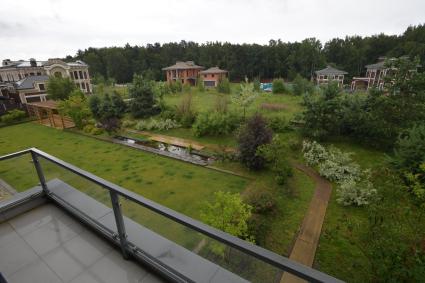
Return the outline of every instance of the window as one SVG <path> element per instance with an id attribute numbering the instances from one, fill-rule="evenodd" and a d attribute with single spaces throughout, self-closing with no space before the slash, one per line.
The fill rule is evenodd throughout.
<path id="1" fill-rule="evenodd" d="M 18 77 L 20 81 L 22 78 L 21 74 L 18 74 Z M 0 80 L 1 82 L 1 78 Z"/>
<path id="2" fill-rule="evenodd" d="M 213 77 L 216 75 L 212 74 L 212 78 Z"/>
<path id="3" fill-rule="evenodd" d="M 58 71 L 54 73 L 54 76 L 58 78 L 61 77 L 62 77 L 62 73 Z"/>
<path id="4" fill-rule="evenodd" d="M 45 85 L 44 84 L 40 84 L 38 85 L 40 90 L 43 91 L 45 90 Z"/>
<path id="5" fill-rule="evenodd" d="M 79 71 L 79 78 L 82 79 L 83 79 L 82 71 Z"/>
<path id="6" fill-rule="evenodd" d="M 85 83 L 81 83 L 82 90 L 83 89 L 85 89 L 86 88 Z"/>
<path id="7" fill-rule="evenodd" d="M 90 92 L 90 88 L 88 83 L 86 83 L 86 86 L 87 92 Z"/>
<path id="8" fill-rule="evenodd" d="M 77 80 L 78 79 L 78 75 L 77 71 L 74 71 L 74 79 Z"/>
<path id="9" fill-rule="evenodd" d="M 41 72 L 37 72 L 37 75 L 40 76 L 41 76 Z"/>
<path id="10" fill-rule="evenodd" d="M 208 75 L 204 74 L 204 78 L 207 78 L 207 76 Z"/>
<path id="11" fill-rule="evenodd" d="M 73 72 L 70 72 L 70 76 L 73 81 L 74 79 L 74 77 Z"/>
<path id="12" fill-rule="evenodd" d="M 80 88 L 80 84 L 78 83 L 76 83 L 76 87 L 79 88 Z"/>
<path id="13" fill-rule="evenodd" d="M 32 72 L 30 72 L 30 76 L 34 76 L 34 73 Z"/>
<path id="14" fill-rule="evenodd" d="M 28 77 L 28 74 L 26 73 L 23 75 L 26 77 Z"/>
<path id="15" fill-rule="evenodd" d="M 83 74 L 84 74 L 84 79 L 87 79 L 87 72 L 85 70 Z"/>

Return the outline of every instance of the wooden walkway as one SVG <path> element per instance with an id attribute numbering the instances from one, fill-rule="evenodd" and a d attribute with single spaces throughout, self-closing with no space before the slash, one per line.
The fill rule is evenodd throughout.
<path id="1" fill-rule="evenodd" d="M 315 184 L 315 193 L 305 216 L 300 230 L 297 236 L 296 240 L 289 257 L 290 259 L 311 267 L 313 264 L 316 251 L 319 241 L 322 227 L 325 217 L 326 211 L 332 190 L 331 183 L 319 175 L 316 171 L 311 168 L 301 164 L 293 164 L 297 169 L 302 171 L 314 180 Z M 288 273 L 284 273 L 279 283 L 286 283 L 307 282 L 299 278 Z"/>

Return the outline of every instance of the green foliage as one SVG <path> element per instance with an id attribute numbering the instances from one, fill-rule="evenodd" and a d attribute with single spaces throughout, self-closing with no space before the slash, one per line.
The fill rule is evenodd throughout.
<path id="1" fill-rule="evenodd" d="M 273 115 L 275 116 L 271 116 L 267 117 L 267 121 L 269 128 L 276 132 L 280 133 L 285 131 L 288 130 L 288 125 L 287 121 L 285 117 L 280 115 Z"/>
<path id="2" fill-rule="evenodd" d="M 293 94 L 296 95 L 312 94 L 314 91 L 314 85 L 309 81 L 298 74 L 297 75 L 293 81 L 292 84 L 293 90 Z"/>
<path id="3" fill-rule="evenodd" d="M 233 132 L 240 124 L 241 119 L 236 115 L 231 113 L 215 112 L 203 112 L 196 116 L 196 120 L 192 127 L 195 136 L 199 137 L 208 135 L 211 136 L 216 136 L 227 135 Z"/>
<path id="4" fill-rule="evenodd" d="M 359 181 L 356 181 L 352 179 L 346 180 L 342 182 L 337 190 L 337 202 L 345 206 L 355 205 L 356 206 L 360 206 L 369 205 L 374 198 L 376 197 L 377 191 L 370 180 L 370 171 L 365 171 Z"/>
<path id="5" fill-rule="evenodd" d="M 93 135 L 99 135 L 103 133 L 103 129 L 101 128 L 95 127 L 94 125 L 90 124 L 83 126 L 83 131 L 86 133 Z"/>
<path id="6" fill-rule="evenodd" d="M 197 80 L 196 85 L 199 92 L 203 92 L 205 91 L 205 87 L 204 82 L 202 76 L 198 76 L 200 77 Z"/>
<path id="7" fill-rule="evenodd" d="M 170 87 L 168 83 L 164 82 L 158 82 L 154 83 L 154 99 L 157 103 L 157 104 L 161 111 L 164 111 L 167 107 L 165 101 L 164 96 L 171 93 Z"/>
<path id="8" fill-rule="evenodd" d="M 398 169 L 408 171 L 415 173 L 418 171 L 419 167 L 425 160 L 425 124 L 420 124 L 408 129 L 399 136 L 394 149 L 394 155 L 391 159 L 391 163 Z"/>
<path id="9" fill-rule="evenodd" d="M 196 113 L 194 109 L 192 95 L 191 93 L 187 93 L 187 95 L 186 93 L 178 106 L 177 105 L 176 112 L 176 117 L 182 126 L 187 128 L 192 126 L 192 125 L 195 121 L 196 117 Z"/>
<path id="10" fill-rule="evenodd" d="M 145 130 L 149 131 L 156 130 L 161 131 L 168 130 L 180 127 L 180 125 L 174 120 L 169 119 L 161 120 L 150 118 L 152 119 L 146 120 L 142 120 L 137 123 L 135 127 L 138 130 Z"/>
<path id="11" fill-rule="evenodd" d="M 247 82 L 245 83 L 240 84 L 240 90 L 237 94 L 232 97 L 235 104 L 240 107 L 243 108 L 244 118 L 246 117 L 246 110 L 254 101 L 257 96 L 257 94 L 254 90 L 254 89 L 253 85 Z"/>
<path id="12" fill-rule="evenodd" d="M 261 85 L 260 80 L 259 78 L 255 78 L 253 81 L 253 88 L 255 92 L 260 92 L 261 90 Z"/>
<path id="13" fill-rule="evenodd" d="M 253 209 L 252 210 L 253 213 L 264 214 L 269 214 L 274 212 L 277 206 L 276 199 L 271 192 L 268 191 L 260 188 L 253 188 L 255 189 L 250 189 L 245 195 L 245 202 L 249 204 Z"/>
<path id="14" fill-rule="evenodd" d="M 227 96 L 221 95 L 217 95 L 219 96 L 216 96 L 214 104 L 214 108 L 213 110 L 217 112 L 223 113 L 227 113 L 228 112 L 228 108 L 229 100 Z"/>
<path id="15" fill-rule="evenodd" d="M 84 95 L 80 90 L 75 90 L 70 94 L 69 98 L 59 103 L 59 110 L 63 115 L 68 116 L 72 119 L 77 128 L 82 129 L 89 118 L 90 118 L 91 114 L 86 97 Z"/>
<path id="16" fill-rule="evenodd" d="M 278 185 L 284 185 L 289 177 L 293 174 L 291 165 L 288 161 L 287 156 L 288 149 L 286 143 L 279 135 L 275 135 L 272 140 L 271 143 L 260 146 L 257 150 L 257 154 L 263 157 L 267 162 L 269 164 L 272 171 L 275 175 L 275 179 Z"/>
<path id="17" fill-rule="evenodd" d="M 155 105 L 154 88 L 154 82 L 148 80 L 138 75 L 134 76 L 132 85 L 129 89 L 129 96 L 131 100 L 130 105 L 130 110 L 134 118 L 142 118 L 149 117 L 158 113 L 159 113 L 159 108 Z"/>
<path id="18" fill-rule="evenodd" d="M 413 194 L 420 202 L 423 208 L 425 208 L 425 162 L 418 166 L 417 173 L 407 172 L 404 176 L 407 182 L 409 189 Z"/>
<path id="19" fill-rule="evenodd" d="M 177 81 L 172 82 L 169 84 L 171 92 L 174 93 L 179 93 L 183 91 L 183 85 L 180 80 L 175 80 Z"/>
<path id="20" fill-rule="evenodd" d="M 217 85 L 217 90 L 219 93 L 230 94 L 231 92 L 230 82 L 229 82 L 228 78 L 224 78 L 220 79 Z"/>
<path id="21" fill-rule="evenodd" d="M 8 124 L 14 122 L 19 121 L 23 119 L 27 116 L 25 111 L 15 109 L 7 112 L 7 113 L 0 117 L 0 121 L 3 123 Z"/>
<path id="22" fill-rule="evenodd" d="M 109 133 L 113 132 L 120 127 L 120 119 L 125 112 L 126 106 L 120 95 L 113 91 L 112 95 L 107 94 L 103 95 L 92 95 L 89 100 L 89 107 L 92 114 L 95 119 L 102 124 L 102 127 Z"/>
<path id="23" fill-rule="evenodd" d="M 48 81 L 47 84 L 47 93 L 50 99 L 57 100 L 64 100 L 68 99 L 70 95 L 76 88 L 74 82 L 72 82 L 70 78 L 66 77 L 66 78 L 51 76 Z"/>
<path id="24" fill-rule="evenodd" d="M 237 139 L 241 162 L 251 170 L 259 170 L 263 168 L 265 164 L 265 160 L 263 156 L 257 154 L 257 149 L 261 146 L 270 143 L 272 139 L 272 131 L 269 129 L 265 120 L 261 115 L 255 114 L 253 117 L 249 118 L 239 131 Z"/>
<path id="25" fill-rule="evenodd" d="M 207 224 L 230 234 L 237 237 L 248 240 L 253 240 L 251 236 L 248 233 L 248 227 L 247 222 L 251 215 L 252 207 L 249 205 L 243 202 L 239 194 L 234 194 L 227 192 L 219 191 L 214 193 L 214 200 L 210 203 L 205 203 L 200 215 L 202 221 Z"/>
<path id="26" fill-rule="evenodd" d="M 282 94 L 287 93 L 287 89 L 286 87 L 283 79 L 274 79 L 272 83 L 272 92 L 275 94 Z"/>

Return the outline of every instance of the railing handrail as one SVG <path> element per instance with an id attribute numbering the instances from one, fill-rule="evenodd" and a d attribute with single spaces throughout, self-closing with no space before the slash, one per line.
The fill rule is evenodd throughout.
<path id="1" fill-rule="evenodd" d="M 263 248 L 238 238 L 173 210 L 157 203 L 93 174 L 71 164 L 40 150 L 36 148 L 30 148 L 21 151 L 2 156 L 0 156 L 0 161 L 10 159 L 28 153 L 33 153 L 70 171 L 99 185 L 108 190 L 116 193 L 127 199 L 135 202 L 144 207 L 183 225 L 239 250 L 267 263 L 311 282 L 344 282 L 324 273 L 307 266 L 301 264 Z"/>

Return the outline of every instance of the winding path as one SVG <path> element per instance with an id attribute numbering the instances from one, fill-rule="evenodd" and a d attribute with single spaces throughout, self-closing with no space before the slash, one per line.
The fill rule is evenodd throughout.
<path id="1" fill-rule="evenodd" d="M 315 183 L 315 191 L 307 212 L 305 216 L 293 247 L 289 257 L 290 259 L 311 267 L 313 264 L 316 251 L 319 241 L 328 203 L 331 195 L 332 189 L 331 183 L 322 177 L 313 169 L 305 165 L 296 163 L 293 166 L 311 177 Z M 305 282 L 305 281 L 288 273 L 284 273 L 279 283 L 284 283 Z"/>

